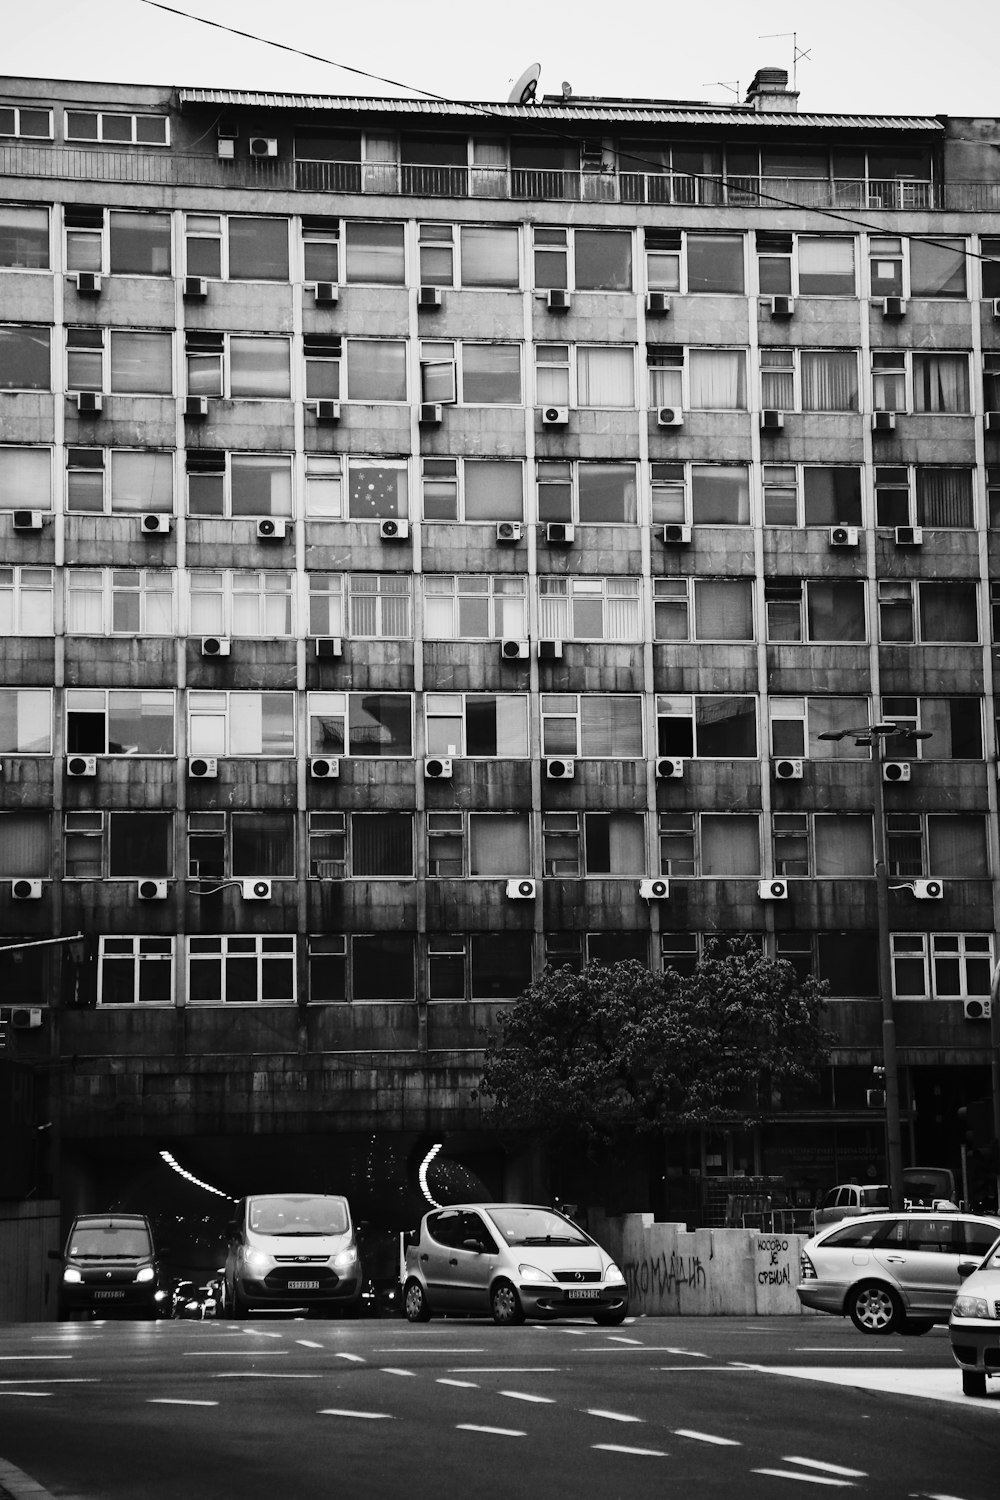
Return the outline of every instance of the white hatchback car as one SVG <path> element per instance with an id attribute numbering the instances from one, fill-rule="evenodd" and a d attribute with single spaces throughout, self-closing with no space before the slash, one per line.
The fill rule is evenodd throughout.
<path id="1" fill-rule="evenodd" d="M 1000 1237 L 989 1250 L 981 1264 L 965 1280 L 954 1300 L 949 1326 L 949 1333 L 953 1357 L 961 1370 L 963 1394 L 972 1397 L 985 1397 L 987 1375 L 1000 1379 Z"/>

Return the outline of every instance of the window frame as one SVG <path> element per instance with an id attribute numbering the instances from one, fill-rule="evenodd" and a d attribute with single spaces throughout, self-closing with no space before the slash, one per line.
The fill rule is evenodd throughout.
<path id="1" fill-rule="evenodd" d="M 192 688 L 187 691 L 185 707 L 188 755 L 238 759 L 271 760 L 294 759 L 297 753 L 297 717 L 294 691 L 281 689 L 252 690 Z M 243 727 L 233 722 L 240 718 L 240 708 L 251 708 L 251 700 L 258 700 L 259 719 L 263 726 L 266 707 L 265 699 L 287 700 L 286 704 L 274 703 L 272 708 L 285 707 L 287 749 L 273 750 L 263 748 L 263 736 L 260 748 L 244 749 L 234 748 L 234 742 Z M 196 720 L 210 718 L 222 722 L 224 748 L 217 748 L 213 743 L 209 749 L 196 731 Z M 209 699 L 224 700 L 224 703 L 208 703 Z"/>
<path id="2" fill-rule="evenodd" d="M 187 627 L 186 634 L 198 637 L 214 635 L 243 639 L 264 638 L 286 640 L 296 635 L 297 602 L 294 570 L 221 568 L 211 569 L 187 569 L 185 596 L 183 606 Z M 209 628 L 194 628 L 194 613 L 196 600 L 217 599 L 220 612 L 219 623 Z M 237 628 L 237 603 L 246 603 L 251 594 L 256 595 L 258 620 L 252 628 L 244 631 Z M 285 599 L 287 629 L 278 632 L 268 627 L 269 602 L 277 598 Z M 257 579 L 257 588 L 240 589 L 233 586 L 241 579 Z M 217 589 L 199 588 L 198 583 L 218 578 L 221 586 Z M 280 589 L 267 587 L 268 579 L 282 579 L 285 586 Z"/>
<path id="3" fill-rule="evenodd" d="M 83 601 L 100 595 L 101 629 L 96 633 L 103 637 L 133 635 L 138 628 L 144 635 L 167 637 L 175 635 L 178 610 L 177 570 L 164 567 L 119 568 L 115 567 L 72 567 L 65 570 L 65 591 L 66 611 L 65 632 L 67 636 L 90 636 L 95 634 L 93 630 L 76 628 L 73 622 L 74 604 L 78 608 Z M 115 628 L 115 617 L 120 602 L 134 593 L 138 596 L 138 624 L 131 623 Z M 169 595 L 169 618 L 158 630 L 156 621 L 149 618 L 158 597 Z M 139 577 L 134 589 L 119 575 L 134 574 Z M 83 587 L 84 580 L 100 577 L 100 586 Z M 167 580 L 169 587 L 158 589 L 149 585 L 159 579 Z"/>
<path id="4" fill-rule="evenodd" d="M 424 741 L 427 755 L 486 761 L 526 760 L 530 758 L 530 697 L 529 693 L 492 692 L 424 691 L 422 704 Z M 521 722 L 505 732 L 512 735 L 516 729 L 521 735 L 523 748 L 518 752 L 507 749 L 488 756 L 468 750 L 471 731 L 479 727 L 470 722 L 470 706 L 485 705 L 491 702 L 495 705 L 494 723 L 497 733 L 498 746 L 501 736 L 501 709 L 504 704 L 521 704 Z M 435 748 L 439 737 L 431 730 L 446 722 L 457 727 L 459 735 L 455 742 L 446 741 L 443 749 Z M 452 701 L 446 712 L 444 705 L 446 699 Z"/>
<path id="5" fill-rule="evenodd" d="M 295 1005 L 297 1000 L 296 939 L 295 935 L 239 933 L 218 935 L 206 934 L 190 935 L 185 939 L 184 968 L 187 1003 L 193 1006 L 217 1007 L 275 1005 Z M 256 998 L 248 1001 L 232 1001 L 227 998 L 228 960 L 252 955 L 256 974 Z M 220 994 L 218 999 L 206 1000 L 196 996 L 192 978 L 192 963 L 216 961 L 216 951 L 207 944 L 218 944 L 218 960 L 220 967 Z M 264 964 L 287 964 L 291 979 L 291 993 L 279 999 L 275 997 L 264 998 Z"/>
<path id="6" fill-rule="evenodd" d="M 357 690 L 308 690 L 306 706 L 306 733 L 310 756 L 328 756 L 360 759 L 366 761 L 409 760 L 415 757 L 415 694 L 411 692 L 369 693 Z M 351 732 L 352 728 L 351 699 L 367 697 L 388 698 L 394 700 L 406 700 L 409 713 L 409 749 L 391 755 L 366 755 L 354 746 Z M 321 722 L 324 717 L 343 720 L 343 745 L 339 748 L 332 748 L 321 741 L 318 745 L 314 720 Z M 320 706 L 324 699 L 343 700 L 326 707 Z"/>
<path id="7" fill-rule="evenodd" d="M 74 685 L 63 688 L 63 710 L 66 750 L 68 754 L 96 754 L 104 758 L 136 758 L 171 759 L 176 756 L 177 729 L 176 722 L 177 696 L 174 688 L 83 687 Z M 161 750 L 135 749 L 110 749 L 112 724 L 116 717 L 113 707 L 113 699 L 123 695 L 141 697 L 148 695 L 153 699 L 159 699 L 164 708 L 169 701 L 171 736 L 170 747 Z M 81 714 L 93 719 L 103 714 L 104 724 L 104 742 L 102 749 L 82 748 L 74 743 L 76 736 L 70 732 L 70 714 Z M 93 706 L 87 707 L 73 700 L 85 696 L 92 701 Z"/>
<path id="8" fill-rule="evenodd" d="M 214 281 L 244 284 L 263 282 L 276 285 L 285 285 L 291 283 L 293 272 L 292 236 L 292 221 L 290 215 L 214 212 L 202 210 L 185 211 L 182 225 L 183 253 L 185 275 Z M 231 221 L 285 223 L 286 262 L 284 275 L 264 276 L 233 275 L 231 269 Z M 201 267 L 192 268 L 190 261 L 191 243 L 199 240 L 219 243 L 219 269 L 217 273 Z M 214 235 L 205 230 L 199 233 L 198 221 L 218 220 L 218 234 Z"/>
<path id="9" fill-rule="evenodd" d="M 63 879 L 70 881 L 135 881 L 146 878 L 175 879 L 174 826 L 174 810 L 148 809 L 77 809 L 63 808 L 62 813 L 62 835 Z M 147 856 L 148 864 L 133 872 L 119 873 L 111 870 L 116 819 L 156 819 L 168 832 L 165 842 L 166 861 L 159 866 L 151 854 Z M 71 839 L 88 839 L 100 844 L 99 855 L 100 869 L 98 874 L 77 874 L 71 868 L 69 844 Z"/>
<path id="10" fill-rule="evenodd" d="M 170 116 L 153 112 L 122 112 L 110 110 L 92 110 L 67 106 L 64 110 L 63 132 L 66 142 L 97 143 L 119 146 L 132 145 L 170 147 Z M 93 116 L 97 122 L 95 134 L 74 135 L 70 127 L 70 115 Z M 141 119 L 163 122 L 163 140 L 140 139 L 138 133 L 138 123 Z M 131 137 L 126 141 L 119 136 L 104 134 L 104 121 L 114 119 L 131 121 Z"/>
<path id="11" fill-rule="evenodd" d="M 0 568 L 0 601 L 9 597 L 9 622 L 4 619 L 7 610 L 0 611 L 6 634 L 42 638 L 55 635 L 55 569 L 50 566 L 3 564 Z M 47 600 L 47 619 L 44 630 L 32 629 L 33 621 L 27 617 L 29 603 L 33 605 L 41 595 Z M 39 581 L 47 579 L 47 587 L 39 588 L 33 577 L 29 580 L 27 575 L 38 575 Z"/>
<path id="12" fill-rule="evenodd" d="M 601 762 L 609 760 L 633 761 L 645 759 L 646 729 L 644 720 L 642 695 L 638 693 L 558 693 L 542 692 L 539 706 L 542 758 L 587 759 Z M 584 732 L 584 715 L 587 704 L 597 705 L 599 701 L 638 707 L 636 722 L 631 728 L 631 733 L 638 729 L 639 743 L 635 748 L 614 753 L 594 754 L 591 750 L 583 748 Z M 559 737 L 555 725 L 574 726 L 575 749 L 547 748 L 546 743 L 546 732 L 550 725 L 558 743 Z M 628 733 L 628 726 L 624 726 L 623 732 Z"/>
<path id="13" fill-rule="evenodd" d="M 249 333 L 184 327 L 184 394 L 188 399 L 202 397 L 212 400 L 289 402 L 292 390 L 292 336 L 284 333 Z M 287 376 L 287 389 L 280 393 L 233 392 L 232 343 L 239 340 L 271 346 L 283 345 L 286 353 L 285 372 Z M 214 373 L 210 384 L 218 389 L 192 389 L 193 361 L 198 361 L 198 370 L 207 371 L 211 362 Z"/>
<path id="14" fill-rule="evenodd" d="M 120 935 L 101 934 L 98 939 L 97 982 L 96 1004 L 99 1009 L 119 1009 L 126 1005 L 132 1005 L 139 1009 L 173 1007 L 177 946 L 182 940 L 171 934 L 158 936 Z M 110 963 L 129 963 L 133 972 L 131 1001 L 105 1001 L 105 964 Z M 169 965 L 168 1000 L 142 1000 L 141 995 L 143 964 L 163 962 Z M 110 944 L 122 945 L 119 953 L 107 951 Z M 131 951 L 126 955 L 124 944 L 131 944 Z"/>
<path id="15" fill-rule="evenodd" d="M 265 517 L 294 518 L 296 487 L 294 455 L 286 452 L 275 452 L 189 448 L 185 452 L 185 516 L 197 520 L 255 520 Z M 270 510 L 234 510 L 234 466 L 238 471 L 239 461 L 270 461 L 276 474 L 283 465 L 287 476 L 287 504 L 275 503 L 273 499 Z M 216 475 L 222 477 L 222 510 L 192 510 L 191 497 L 191 475 Z"/>

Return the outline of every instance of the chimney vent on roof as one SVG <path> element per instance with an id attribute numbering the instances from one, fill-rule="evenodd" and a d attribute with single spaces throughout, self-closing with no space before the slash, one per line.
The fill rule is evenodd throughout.
<path id="1" fill-rule="evenodd" d="M 799 93 L 788 89 L 788 70 L 780 68 L 761 68 L 756 73 L 748 89 L 745 102 L 759 112 L 796 112 Z"/>

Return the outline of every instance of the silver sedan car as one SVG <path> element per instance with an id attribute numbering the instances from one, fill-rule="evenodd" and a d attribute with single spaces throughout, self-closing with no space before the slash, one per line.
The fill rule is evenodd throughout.
<path id="1" fill-rule="evenodd" d="M 972 1397 L 985 1397 L 987 1375 L 1000 1379 L 1000 1238 L 997 1238 L 981 1263 L 965 1280 L 954 1300 L 949 1326 L 949 1333 L 953 1357 L 961 1370 L 963 1394 Z"/>
<path id="2" fill-rule="evenodd" d="M 526 1318 L 589 1317 L 600 1324 L 613 1325 L 623 1322 L 629 1305 L 623 1273 L 596 1241 L 561 1213 L 545 1207 L 516 1204 L 467 1204 L 444 1207 L 425 1215 L 413 1243 L 407 1247 L 403 1295 L 404 1310 L 409 1322 L 424 1322 L 434 1314 L 492 1315 L 495 1324 L 516 1325 Z"/>

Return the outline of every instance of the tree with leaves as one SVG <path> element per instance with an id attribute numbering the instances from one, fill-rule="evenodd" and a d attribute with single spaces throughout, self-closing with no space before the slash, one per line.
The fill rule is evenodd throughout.
<path id="1" fill-rule="evenodd" d="M 767 1114 L 773 1092 L 784 1084 L 815 1082 L 827 1057 L 829 1038 L 822 1025 L 825 986 L 810 978 L 801 980 L 789 963 L 765 957 L 758 944 L 748 937 L 725 945 L 710 945 L 690 976 L 669 969 L 656 974 L 635 961 L 590 965 L 579 973 L 567 968 L 547 970 L 507 1011 L 497 1013 L 498 1029 L 487 1036 L 481 1093 L 492 1101 L 498 1125 L 596 1149 L 639 1135 L 660 1136 L 685 1127 L 747 1125 Z"/>

